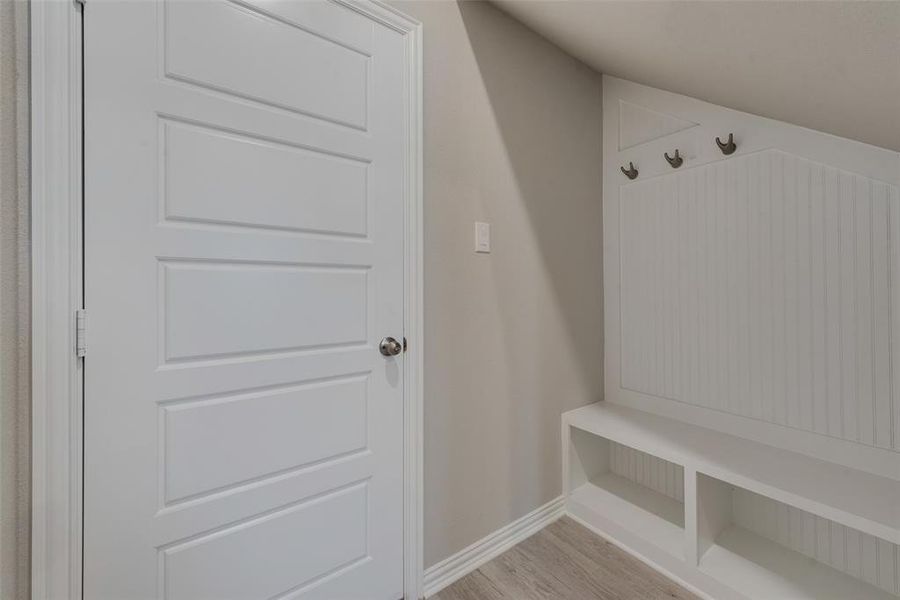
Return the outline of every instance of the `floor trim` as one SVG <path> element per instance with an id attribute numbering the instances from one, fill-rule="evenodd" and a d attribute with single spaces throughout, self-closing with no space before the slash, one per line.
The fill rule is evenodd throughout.
<path id="1" fill-rule="evenodd" d="M 424 588 L 425 598 L 432 596 L 457 580 L 470 573 L 489 561 L 561 517 L 565 511 L 565 498 L 560 496 L 522 517 L 510 523 L 444 560 L 427 569 L 424 575 Z"/>

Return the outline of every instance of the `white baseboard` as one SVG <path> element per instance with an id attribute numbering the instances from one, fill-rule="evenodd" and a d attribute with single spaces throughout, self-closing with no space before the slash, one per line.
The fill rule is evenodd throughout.
<path id="1" fill-rule="evenodd" d="M 424 595 L 428 598 L 507 550 L 556 520 L 564 514 L 565 498 L 561 496 L 492 533 L 457 553 L 427 569 L 424 574 Z"/>

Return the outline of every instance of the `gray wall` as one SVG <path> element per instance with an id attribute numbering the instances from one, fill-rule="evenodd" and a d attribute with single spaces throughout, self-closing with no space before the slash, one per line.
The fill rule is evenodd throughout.
<path id="1" fill-rule="evenodd" d="M 11 600 L 30 598 L 29 530 L 30 418 L 29 406 L 30 356 L 29 336 L 30 332 L 28 180 L 28 69 L 27 30 L 28 5 L 23 2 L 0 1 L 0 482 L 0 598 Z"/>
<path id="2" fill-rule="evenodd" d="M 867 1 L 845 0 L 809 2 L 742 0 L 695 2 L 674 2 L 670 0 L 615 1 L 493 0 L 499 6 L 603 73 L 735 109 L 900 151 L 900 1 Z"/>
<path id="3" fill-rule="evenodd" d="M 601 76 L 484 2 L 394 2 L 395 7 L 424 22 L 425 56 L 425 565 L 430 566 L 561 494 L 560 413 L 602 398 Z M 486 256 L 473 254 L 475 220 L 491 222 L 493 252 Z"/>

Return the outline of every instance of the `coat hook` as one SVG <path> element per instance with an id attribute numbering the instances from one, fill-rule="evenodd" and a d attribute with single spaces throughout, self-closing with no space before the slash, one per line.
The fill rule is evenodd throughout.
<path id="1" fill-rule="evenodd" d="M 629 169 L 627 170 L 623 167 L 620 166 L 622 173 L 626 175 L 630 180 L 634 180 L 638 175 L 638 170 L 634 167 L 633 162 L 629 162 Z"/>
<path id="2" fill-rule="evenodd" d="M 727 143 L 723 143 L 717 136 L 716 139 L 716 143 L 717 145 L 724 155 L 729 155 L 735 152 L 736 146 L 734 139 L 733 133 L 729 133 L 728 139 Z"/>
<path id="3" fill-rule="evenodd" d="M 674 157 L 669 157 L 668 153 L 663 153 L 666 160 L 673 168 L 677 168 L 681 166 L 683 162 L 682 156 L 680 157 L 678 148 L 677 150 L 676 148 Z"/>

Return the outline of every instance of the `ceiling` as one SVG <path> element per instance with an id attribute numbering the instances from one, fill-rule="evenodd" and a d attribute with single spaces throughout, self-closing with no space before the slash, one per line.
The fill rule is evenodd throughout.
<path id="1" fill-rule="evenodd" d="M 739 110 L 792 123 L 900 151 L 900 0 L 861 2 L 851 1 L 813 2 L 751 0 L 681 1 L 491 0 L 504 11 L 601 72 Z"/>

